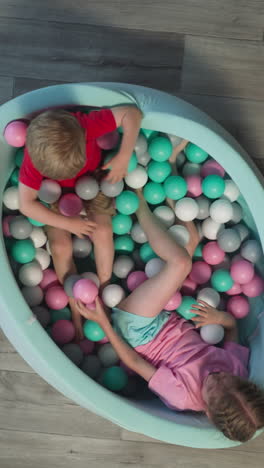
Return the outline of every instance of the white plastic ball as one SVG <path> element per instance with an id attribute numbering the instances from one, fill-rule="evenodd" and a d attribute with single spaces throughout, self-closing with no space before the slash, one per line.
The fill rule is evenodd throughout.
<path id="1" fill-rule="evenodd" d="M 141 244 L 147 242 L 147 237 L 141 226 L 137 221 L 132 227 L 131 230 L 131 238 L 136 242 Z"/>
<path id="2" fill-rule="evenodd" d="M 239 223 L 234 226 L 235 229 L 239 232 L 240 238 L 242 242 L 248 238 L 250 234 L 250 232 L 246 225 Z"/>
<path id="3" fill-rule="evenodd" d="M 185 247 L 188 243 L 190 239 L 190 234 L 188 230 L 185 226 L 181 225 L 177 224 L 179 225 L 174 225 L 169 228 L 168 232 L 170 232 L 173 237 L 179 245 Z"/>
<path id="4" fill-rule="evenodd" d="M 24 286 L 21 290 L 21 292 L 25 300 L 30 307 L 32 307 L 39 306 L 43 300 L 44 296 L 42 289 L 38 286 Z"/>
<path id="5" fill-rule="evenodd" d="M 91 200 L 95 198 L 99 191 L 99 186 L 96 180 L 91 176 L 85 176 L 87 175 L 80 177 L 77 181 L 75 187 L 75 191 L 76 193 L 81 199 L 86 200 Z"/>
<path id="6" fill-rule="evenodd" d="M 41 268 L 38 262 L 34 261 L 23 265 L 19 270 L 18 276 L 21 283 L 25 286 L 36 286 L 42 281 L 43 277 L 43 273 Z"/>
<path id="7" fill-rule="evenodd" d="M 10 232 L 13 237 L 20 240 L 27 239 L 30 235 L 33 229 L 33 227 L 26 217 L 22 216 L 16 216 L 15 218 L 10 221 L 9 226 Z"/>
<path id="8" fill-rule="evenodd" d="M 43 271 L 49 267 L 51 260 L 51 258 L 49 254 L 46 249 L 41 248 L 37 248 L 36 251 L 35 259 L 40 265 Z"/>
<path id="9" fill-rule="evenodd" d="M 198 208 L 199 210 L 197 215 L 196 218 L 200 220 L 203 220 L 209 217 L 210 205 L 209 199 L 202 195 L 196 198 L 196 203 L 198 204 Z"/>
<path id="10" fill-rule="evenodd" d="M 146 153 L 148 146 L 147 139 L 144 135 L 140 133 L 137 138 L 134 148 L 135 154 L 136 152 L 137 157 Z"/>
<path id="11" fill-rule="evenodd" d="M 100 188 L 102 192 L 103 193 L 107 196 L 111 198 L 118 196 L 122 191 L 124 187 L 124 181 L 122 180 L 113 184 L 107 181 L 108 180 L 103 180 L 100 185 Z"/>
<path id="12" fill-rule="evenodd" d="M 182 138 L 178 136 L 171 134 L 167 134 L 167 136 L 170 140 L 173 146 L 173 147 L 177 146 L 182 142 Z"/>
<path id="13" fill-rule="evenodd" d="M 210 240 L 216 240 L 218 233 L 222 231 L 224 229 L 224 225 L 217 223 L 214 221 L 213 221 L 211 217 L 209 217 L 203 221 L 202 224 L 202 232 L 204 236 L 205 237 Z"/>
<path id="14" fill-rule="evenodd" d="M 53 180 L 46 179 L 42 181 L 40 188 L 38 192 L 38 196 L 41 201 L 51 204 L 56 202 L 60 198 L 62 191 L 61 187 L 57 182 Z"/>
<path id="15" fill-rule="evenodd" d="M 181 220 L 186 222 L 195 219 L 199 211 L 198 205 L 194 199 L 188 197 L 184 197 L 176 202 L 175 211 L 176 217 L 177 217 Z"/>
<path id="16" fill-rule="evenodd" d="M 157 275 L 162 269 L 164 267 L 165 263 L 162 259 L 158 258 L 153 258 L 146 263 L 145 269 L 145 273 L 148 278 L 152 278 L 152 277 Z"/>
<path id="17" fill-rule="evenodd" d="M 99 278 L 96 273 L 90 272 L 85 272 L 81 274 L 82 278 L 89 279 L 95 283 L 98 288 L 100 287 L 100 282 Z"/>
<path id="18" fill-rule="evenodd" d="M 137 189 L 143 187 L 146 183 L 148 179 L 148 175 L 146 169 L 139 165 L 125 177 L 125 181 L 128 186 L 134 189 Z"/>
<path id="19" fill-rule="evenodd" d="M 174 224 L 175 220 L 175 214 L 173 210 L 170 207 L 163 205 L 156 207 L 153 212 L 156 217 L 167 227 L 169 228 L 170 227 Z"/>
<path id="20" fill-rule="evenodd" d="M 220 342 L 221 342 L 224 337 L 224 329 L 221 325 L 215 324 L 210 324 L 201 327 L 200 332 L 201 337 L 205 342 L 209 344 L 214 345 Z"/>
<path id="21" fill-rule="evenodd" d="M 186 162 L 183 167 L 182 172 L 183 177 L 185 177 L 193 175 L 199 175 L 201 170 L 201 165 L 196 163 Z"/>
<path id="22" fill-rule="evenodd" d="M 82 362 L 81 367 L 82 371 L 91 378 L 95 379 L 99 376 L 101 369 L 102 366 L 100 361 L 98 357 L 94 355 L 87 355 L 89 356 L 85 356 Z"/>
<path id="23" fill-rule="evenodd" d="M 218 199 L 211 204 L 209 210 L 210 216 L 214 221 L 218 223 L 223 224 L 231 220 L 233 215 L 233 207 L 230 201 L 228 200 L 222 199 Z"/>
<path id="24" fill-rule="evenodd" d="M 231 219 L 232 223 L 236 224 L 240 222 L 243 216 L 243 212 L 242 208 L 239 203 L 235 202 L 233 204 L 232 202 L 232 207 L 233 213 Z"/>
<path id="25" fill-rule="evenodd" d="M 242 245 L 241 252 L 241 256 L 245 259 L 255 264 L 256 263 L 261 259 L 262 255 L 263 255 L 261 246 L 259 242 L 255 240 L 248 240 Z"/>
<path id="26" fill-rule="evenodd" d="M 104 367 L 108 367 L 116 365 L 119 361 L 119 357 L 113 347 L 110 343 L 106 343 L 101 346 L 97 354 L 101 362 Z"/>
<path id="27" fill-rule="evenodd" d="M 205 301 L 207 303 L 211 306 L 217 308 L 220 302 L 220 297 L 219 293 L 215 290 L 211 288 L 204 288 L 200 290 L 197 297 L 197 301 L 199 302 L 199 300 Z"/>
<path id="28" fill-rule="evenodd" d="M 92 249 L 92 244 L 90 240 L 86 238 L 82 239 L 75 236 L 73 239 L 72 243 L 73 249 L 73 256 L 77 258 L 83 258 L 87 257 L 90 253 Z"/>
<path id="29" fill-rule="evenodd" d="M 46 249 L 48 253 L 52 256 L 51 250 L 50 247 L 49 241 L 47 241 L 46 244 Z"/>
<path id="30" fill-rule="evenodd" d="M 7 208 L 11 210 L 18 210 L 19 208 L 19 201 L 18 188 L 13 186 L 8 188 L 4 191 L 3 198 L 3 203 L 5 206 Z"/>
<path id="31" fill-rule="evenodd" d="M 226 252 L 230 253 L 235 251 L 240 247 L 241 243 L 240 236 L 238 232 L 235 229 L 231 228 L 227 228 L 229 229 L 225 229 L 217 235 L 217 242 L 220 248 Z"/>
<path id="32" fill-rule="evenodd" d="M 225 182 L 225 188 L 223 196 L 227 198 L 228 200 L 232 202 L 236 201 L 240 194 L 240 192 L 237 186 L 234 181 L 230 179 L 226 179 Z"/>
<path id="33" fill-rule="evenodd" d="M 123 288 L 120 286 L 116 284 L 111 284 L 106 286 L 103 290 L 102 295 L 102 299 L 105 305 L 111 308 L 115 307 L 116 306 L 123 300 L 125 296 L 125 292 Z"/>
<path id="34" fill-rule="evenodd" d="M 150 162 L 151 158 L 148 152 L 146 151 L 145 153 L 141 154 L 137 154 L 137 159 L 139 164 L 143 166 L 148 166 L 146 165 Z"/>
<path id="35" fill-rule="evenodd" d="M 35 247 L 35 248 L 39 248 L 46 244 L 46 240 L 47 242 L 47 237 L 42 227 L 34 226 L 33 225 L 33 229 L 29 237 L 30 237 Z"/>
<path id="36" fill-rule="evenodd" d="M 128 275 L 132 270 L 134 266 L 134 262 L 130 257 L 125 255 L 120 255 L 122 256 L 117 257 L 113 265 L 113 271 L 115 275 L 119 278 L 126 278 Z"/>

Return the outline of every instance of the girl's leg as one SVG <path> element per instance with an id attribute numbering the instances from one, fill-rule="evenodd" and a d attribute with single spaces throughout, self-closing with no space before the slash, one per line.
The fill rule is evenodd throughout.
<path id="1" fill-rule="evenodd" d="M 112 273 L 114 254 L 113 234 L 112 229 L 111 219 L 110 215 L 94 213 L 92 216 L 93 220 L 97 225 L 96 229 L 91 237 L 94 245 L 94 253 L 97 272 L 101 284 L 101 288 L 105 287 L 110 281 Z"/>

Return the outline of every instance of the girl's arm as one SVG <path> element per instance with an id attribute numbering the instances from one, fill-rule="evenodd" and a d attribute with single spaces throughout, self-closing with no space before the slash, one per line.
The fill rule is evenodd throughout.
<path id="1" fill-rule="evenodd" d="M 103 306 L 98 297 L 97 296 L 96 303 L 96 308 L 94 311 L 89 309 L 80 302 L 82 301 L 77 301 L 77 307 L 81 315 L 87 319 L 92 320 L 98 323 L 104 331 L 113 347 L 121 360 L 131 369 L 138 374 L 148 382 L 156 371 L 156 368 L 144 359 L 117 335 L 109 321 Z"/>

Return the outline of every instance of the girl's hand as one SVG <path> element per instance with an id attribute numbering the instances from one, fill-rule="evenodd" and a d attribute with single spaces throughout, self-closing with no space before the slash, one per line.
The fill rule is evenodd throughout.
<path id="1" fill-rule="evenodd" d="M 211 306 L 204 301 L 198 299 L 198 304 L 193 304 L 191 310 L 197 315 L 191 319 L 196 323 L 195 327 L 198 328 L 205 325 L 212 324 L 218 324 L 223 326 L 224 328 L 229 329 L 236 327 L 236 320 L 232 315 L 227 312 L 221 311 Z"/>
<path id="2" fill-rule="evenodd" d="M 124 178 L 127 175 L 128 161 L 124 159 L 125 158 L 118 155 L 117 155 L 114 157 L 107 163 L 101 168 L 104 170 L 110 168 L 109 174 L 105 177 L 105 181 L 106 180 L 113 184 L 118 182 Z"/>
<path id="3" fill-rule="evenodd" d="M 102 327 L 106 324 L 108 323 L 108 318 L 106 312 L 102 303 L 98 296 L 95 300 L 95 304 L 96 306 L 94 310 L 90 309 L 81 302 L 80 300 L 76 301 L 76 307 L 80 314 L 85 318 L 96 322 Z"/>

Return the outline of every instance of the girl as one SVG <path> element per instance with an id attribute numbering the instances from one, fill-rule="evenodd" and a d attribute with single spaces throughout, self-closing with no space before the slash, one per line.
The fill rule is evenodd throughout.
<path id="1" fill-rule="evenodd" d="M 186 410 L 203 411 L 224 435 L 234 440 L 244 442 L 250 439 L 258 428 L 264 427 L 264 392 L 253 383 L 246 380 L 248 376 L 247 368 L 249 349 L 238 344 L 238 333 L 234 317 L 226 312 L 218 311 L 202 301 L 192 307 L 197 315 L 192 319 L 196 326 L 174 313 L 163 311 L 164 307 L 176 290 L 180 288 L 191 269 L 191 259 L 200 238 L 193 223 L 185 223 L 190 235 L 190 240 L 185 248 L 179 246 L 149 209 L 140 191 L 140 205 L 136 215 L 153 249 L 165 262 L 163 269 L 155 276 L 145 281 L 126 298 L 119 303 L 118 308 L 113 308 L 112 326 L 102 304 L 97 297 L 95 310 L 90 310 L 78 301 L 79 312 L 87 319 L 96 321 L 102 328 L 122 361 L 146 380 L 150 389 L 159 396 L 168 407 L 177 411 Z M 224 348 L 216 347 L 203 342 L 195 328 L 212 323 L 221 324 L 225 329 L 225 339 Z"/>

